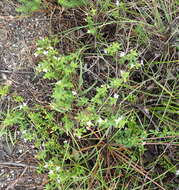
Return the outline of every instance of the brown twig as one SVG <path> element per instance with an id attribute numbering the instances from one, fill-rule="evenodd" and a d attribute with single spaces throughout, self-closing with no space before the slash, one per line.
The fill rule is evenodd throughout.
<path id="1" fill-rule="evenodd" d="M 0 165 L 4 166 L 8 166 L 21 167 L 34 168 L 35 169 L 38 167 L 34 166 L 25 164 L 13 162 L 0 162 Z"/>
<path id="2" fill-rule="evenodd" d="M 163 137 L 154 137 L 146 138 L 142 138 L 142 140 L 155 140 L 160 139 L 173 138 L 179 138 L 179 136 L 167 136 Z"/>
<path id="3" fill-rule="evenodd" d="M 155 142 L 142 142 L 144 143 L 140 143 L 138 144 L 147 145 L 164 145 L 175 146 L 179 146 L 179 144 L 169 143 Z"/>
<path id="4" fill-rule="evenodd" d="M 23 74 L 31 74 L 35 72 L 22 71 L 18 71 L 10 70 L 0 70 L 1 73 L 10 73 Z"/>

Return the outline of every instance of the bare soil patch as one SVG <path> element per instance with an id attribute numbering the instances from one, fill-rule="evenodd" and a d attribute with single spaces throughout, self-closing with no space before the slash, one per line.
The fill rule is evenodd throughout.
<path id="1" fill-rule="evenodd" d="M 46 13 L 40 12 L 35 13 L 32 15 L 23 16 L 16 12 L 15 8 L 18 6 L 17 1 L 10 1 L 2 0 L 0 3 L 0 84 L 8 83 L 12 84 L 12 92 L 20 95 L 24 97 L 26 103 L 29 104 L 32 102 L 40 101 L 38 96 L 39 92 L 38 88 L 42 90 L 42 84 L 38 84 L 38 80 L 35 76 L 34 69 L 34 65 L 36 61 L 33 55 L 35 47 L 36 41 L 38 38 L 48 36 L 50 29 L 49 19 L 46 15 Z M 35 157 L 36 151 L 33 145 L 21 138 L 21 134 L 16 127 L 13 130 L 16 135 L 16 142 L 9 142 L 9 139 L 2 137 L 0 139 L 0 189 L 6 189 L 8 190 L 13 189 L 19 190 L 43 189 L 43 181 L 46 177 L 43 175 L 39 175 L 36 171 L 36 167 L 38 163 Z M 0 104 L 0 113 L 8 108 L 13 106 L 7 97 L 2 100 Z"/>

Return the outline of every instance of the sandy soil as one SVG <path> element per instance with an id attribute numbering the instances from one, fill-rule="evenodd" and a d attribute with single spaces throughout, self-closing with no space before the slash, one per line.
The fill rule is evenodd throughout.
<path id="1" fill-rule="evenodd" d="M 35 80 L 33 80 L 35 75 L 33 68 L 36 61 L 33 55 L 35 47 L 35 41 L 40 37 L 44 37 L 49 34 L 50 28 L 49 19 L 45 13 L 41 12 L 34 13 L 33 15 L 23 16 L 16 12 L 16 7 L 18 6 L 17 1 L 1 0 L 0 3 L 0 84 L 9 83 L 13 85 L 13 92 L 17 92 L 22 95 L 28 105 L 35 97 L 35 89 L 37 85 Z M 36 151 L 34 148 L 33 144 L 29 143 L 22 138 L 17 127 L 14 131 L 16 135 L 12 143 L 8 139 L 9 134 L 8 134 L 0 138 L 0 190 L 18 190 L 23 189 L 21 190 L 43 189 L 43 185 L 47 176 L 38 174 L 36 171 L 37 161 L 35 158 Z M 8 108 L 6 107 L 12 106 L 10 101 L 7 96 L 0 103 L 0 113 Z"/>

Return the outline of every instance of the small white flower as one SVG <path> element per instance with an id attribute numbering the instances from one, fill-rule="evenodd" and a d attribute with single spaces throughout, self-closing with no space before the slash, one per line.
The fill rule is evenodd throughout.
<path id="1" fill-rule="evenodd" d="M 60 57 L 58 57 L 54 56 L 54 60 L 55 58 L 58 62 L 60 59 Z"/>
<path id="2" fill-rule="evenodd" d="M 81 139 L 81 136 L 77 136 L 78 139 Z"/>
<path id="3" fill-rule="evenodd" d="M 176 176 L 179 176 L 179 170 L 176 170 Z"/>
<path id="4" fill-rule="evenodd" d="M 132 63 L 131 65 L 130 63 L 130 68 L 134 68 L 136 65 Z"/>
<path id="5" fill-rule="evenodd" d="M 103 123 L 104 120 L 100 118 L 99 118 L 97 122 L 100 124 Z"/>
<path id="6" fill-rule="evenodd" d="M 19 149 L 19 153 L 22 153 L 24 151 L 21 149 Z"/>
<path id="7" fill-rule="evenodd" d="M 72 91 L 72 93 L 75 97 L 77 94 L 77 92 L 76 91 Z"/>
<path id="8" fill-rule="evenodd" d="M 61 183 L 61 179 L 59 178 L 58 177 L 56 181 L 58 182 L 56 183 Z"/>
<path id="9" fill-rule="evenodd" d="M 115 121 L 117 125 L 118 123 L 119 125 L 120 121 L 124 120 L 123 119 L 123 116 L 118 117 Z"/>
<path id="10" fill-rule="evenodd" d="M 28 131 L 24 130 L 23 129 L 22 134 L 26 134 L 27 132 Z"/>
<path id="11" fill-rule="evenodd" d="M 44 51 L 43 54 L 46 55 L 48 54 L 48 51 Z"/>
<path id="12" fill-rule="evenodd" d="M 35 52 L 34 55 L 36 58 L 37 56 L 38 58 L 39 54 Z"/>
<path id="13" fill-rule="evenodd" d="M 144 60 L 141 60 L 140 63 L 143 67 L 144 65 Z"/>
<path id="14" fill-rule="evenodd" d="M 23 106 L 27 106 L 27 103 L 23 103 Z"/>
<path id="15" fill-rule="evenodd" d="M 45 145 L 44 141 L 41 145 L 41 148 L 44 149 L 46 145 Z"/>
<path id="16" fill-rule="evenodd" d="M 89 121 L 85 124 L 88 126 L 92 126 L 93 125 L 91 121 Z"/>
<path id="17" fill-rule="evenodd" d="M 90 34 L 91 34 L 91 30 L 87 30 L 87 33 Z"/>
<path id="18" fill-rule="evenodd" d="M 114 96 L 115 99 L 118 99 L 119 95 L 115 93 Z"/>
<path id="19" fill-rule="evenodd" d="M 66 140 L 64 140 L 63 143 L 66 144 L 69 142 Z"/>
<path id="20" fill-rule="evenodd" d="M 150 114 L 149 109 L 148 110 L 145 106 L 144 109 L 144 111 L 148 114 Z"/>
<path id="21" fill-rule="evenodd" d="M 47 48 L 53 50 L 53 47 L 49 47 Z"/>
<path id="22" fill-rule="evenodd" d="M 3 169 L 1 169 L 1 173 L 4 173 L 6 171 Z"/>
<path id="23" fill-rule="evenodd" d="M 44 164 L 46 165 L 43 167 L 47 169 L 49 166 L 48 164 Z"/>
<path id="24" fill-rule="evenodd" d="M 39 37 L 40 40 L 44 41 L 45 40 L 44 37 Z"/>
<path id="25" fill-rule="evenodd" d="M 86 126 L 86 129 L 88 130 L 92 129 L 90 127 Z"/>
<path id="26" fill-rule="evenodd" d="M 46 72 L 47 74 L 48 71 L 46 67 L 45 69 L 44 67 L 43 72 Z"/>
<path id="27" fill-rule="evenodd" d="M 37 51 L 41 51 L 43 49 L 39 47 L 38 49 L 37 47 Z"/>
<path id="28" fill-rule="evenodd" d="M 20 111 L 23 107 L 27 106 L 27 103 L 24 103 L 20 105 L 19 107 Z"/>
<path id="29" fill-rule="evenodd" d="M 12 170 L 10 171 L 11 175 L 14 175 L 14 171 Z"/>
<path id="30" fill-rule="evenodd" d="M 126 55 L 126 53 L 124 52 L 120 52 L 119 56 L 122 57 Z"/>
<path id="31" fill-rule="evenodd" d="M 105 49 L 104 48 L 104 53 L 107 54 L 107 50 Z"/>
<path id="32" fill-rule="evenodd" d="M 4 80 L 7 80 L 7 75 L 3 73 L 1 75 Z"/>
<path id="33" fill-rule="evenodd" d="M 119 6 L 119 0 L 116 0 L 116 5 Z"/>
<path id="34" fill-rule="evenodd" d="M 49 164 L 51 167 L 53 164 L 53 163 L 50 159 Z"/>
<path id="35" fill-rule="evenodd" d="M 49 174 L 53 174 L 54 173 L 52 169 L 51 171 L 50 169 Z"/>
<path id="36" fill-rule="evenodd" d="M 122 76 L 127 72 L 124 70 L 120 70 L 121 77 Z"/>
<path id="37" fill-rule="evenodd" d="M 63 82 L 60 80 L 55 84 L 59 85 Z"/>
<path id="38" fill-rule="evenodd" d="M 59 166 L 58 166 L 56 167 L 56 171 L 58 171 L 62 168 Z"/>

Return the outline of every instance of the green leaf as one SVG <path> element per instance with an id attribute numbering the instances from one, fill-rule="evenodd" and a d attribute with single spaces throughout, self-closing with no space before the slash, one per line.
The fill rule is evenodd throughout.
<path id="1" fill-rule="evenodd" d="M 42 0 L 30 0 L 32 1 L 28 0 L 18 0 L 19 2 L 23 4 L 23 5 L 15 10 L 18 12 L 27 13 L 39 10 L 40 9 L 41 1 Z"/>
<path id="2" fill-rule="evenodd" d="M 85 5 L 87 4 L 87 1 L 85 0 L 58 0 L 58 3 L 64 7 L 67 8 L 72 8 Z"/>

